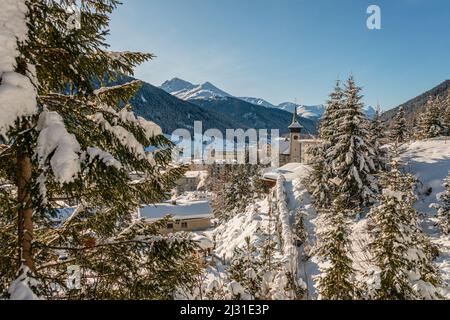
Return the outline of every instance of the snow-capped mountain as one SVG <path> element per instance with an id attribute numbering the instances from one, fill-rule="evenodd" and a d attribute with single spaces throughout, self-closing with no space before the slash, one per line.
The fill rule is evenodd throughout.
<path id="1" fill-rule="evenodd" d="M 374 107 L 369 106 L 365 108 L 365 110 L 366 114 L 369 119 L 373 119 L 375 118 L 377 113 L 376 109 L 372 108 Z"/>
<path id="2" fill-rule="evenodd" d="M 260 98 L 246 97 L 240 97 L 239 99 L 255 105 L 262 106 L 268 108 L 276 108 L 276 106 L 269 102 L 265 100 Z"/>
<path id="3" fill-rule="evenodd" d="M 267 108 L 277 109 L 293 113 L 297 106 L 298 114 L 299 116 L 310 120 L 317 121 L 323 116 L 326 108 L 324 105 L 317 105 L 307 106 L 289 102 L 282 103 L 277 106 L 261 98 L 249 97 L 235 97 L 228 93 L 218 88 L 208 81 L 200 85 L 196 85 L 184 80 L 178 78 L 174 78 L 165 82 L 160 87 L 161 89 L 182 100 L 188 101 L 203 100 L 215 100 L 223 98 L 235 98 L 251 104 Z M 376 113 L 375 109 L 369 106 L 366 109 L 367 116 L 372 119 Z"/>
<path id="4" fill-rule="evenodd" d="M 290 113 L 294 113 L 297 106 L 297 111 L 299 116 L 309 119 L 313 120 L 317 120 L 321 118 L 325 111 L 325 105 L 306 106 L 293 103 L 289 102 L 284 102 L 286 103 L 281 103 L 278 107 L 279 109 L 290 112 Z"/>
<path id="5" fill-rule="evenodd" d="M 324 113 L 326 109 L 325 105 L 306 106 L 297 104 L 290 102 L 281 103 L 278 107 L 279 109 L 293 113 L 296 107 L 298 107 L 297 111 L 299 116 L 309 119 L 314 120 L 320 120 Z M 373 107 L 369 106 L 364 109 L 366 114 L 369 119 L 374 119 L 376 115 L 376 111 Z"/>
<path id="6" fill-rule="evenodd" d="M 163 83 L 160 88 L 169 93 L 192 90 L 197 86 L 187 81 L 178 78 L 174 78 L 171 80 L 169 80 Z"/>
<path id="7" fill-rule="evenodd" d="M 213 85 L 212 83 L 206 82 L 200 85 L 195 85 L 189 82 L 182 80 L 178 78 L 174 78 L 174 79 L 167 81 L 162 84 L 160 88 L 182 100 L 214 99 L 227 97 L 231 97 L 231 95 Z"/>

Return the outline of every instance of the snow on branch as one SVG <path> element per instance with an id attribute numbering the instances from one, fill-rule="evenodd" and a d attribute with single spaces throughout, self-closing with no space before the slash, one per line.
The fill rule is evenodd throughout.
<path id="1" fill-rule="evenodd" d="M 30 80 L 25 76 L 15 72 L 16 66 L 16 59 L 19 55 L 17 42 L 26 40 L 27 34 L 26 16 L 27 10 L 24 0 L 2 0 L 0 14 L 0 115 L 0 134 L 5 135 L 9 127 L 14 124 L 15 120 L 20 117 L 32 114 L 36 111 L 36 91 Z"/>
<path id="2" fill-rule="evenodd" d="M 44 110 L 39 117 L 37 128 L 39 132 L 36 155 L 41 169 L 47 171 L 49 162 L 54 175 L 57 182 L 62 183 L 68 183 L 73 182 L 80 170 L 80 156 L 81 148 L 75 136 L 67 131 L 62 117 L 57 113 Z"/>
<path id="3" fill-rule="evenodd" d="M 36 286 L 36 280 L 29 277 L 30 271 L 28 267 L 22 266 L 19 271 L 19 275 L 17 279 L 12 282 L 8 291 L 10 296 L 10 300 L 41 300 L 32 290 L 30 287 Z"/>
<path id="4" fill-rule="evenodd" d="M 103 127 L 103 129 L 112 133 L 120 142 L 124 146 L 137 157 L 143 159 L 147 159 L 144 148 L 142 145 L 131 132 L 127 131 L 124 127 L 117 125 L 112 126 L 104 117 L 102 113 L 96 113 L 93 117 L 93 121 L 94 121 Z"/>
<path id="5" fill-rule="evenodd" d="M 86 154 L 90 162 L 94 161 L 96 158 L 107 166 L 116 168 L 118 170 L 122 169 L 122 164 L 117 160 L 109 153 L 105 151 L 101 150 L 97 148 L 92 147 L 87 149 Z"/>

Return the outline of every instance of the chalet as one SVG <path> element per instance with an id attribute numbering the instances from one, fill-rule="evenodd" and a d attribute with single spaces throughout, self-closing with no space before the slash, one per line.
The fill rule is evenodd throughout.
<path id="1" fill-rule="evenodd" d="M 183 232 L 201 231 L 209 229 L 212 225 L 213 213 L 212 209 L 208 201 L 180 201 L 176 203 L 168 202 L 144 206 L 140 208 L 138 214 L 139 218 L 149 221 L 156 221 L 164 218 L 168 216 L 172 216 L 172 219 L 161 232 L 166 234 L 170 233 Z"/>

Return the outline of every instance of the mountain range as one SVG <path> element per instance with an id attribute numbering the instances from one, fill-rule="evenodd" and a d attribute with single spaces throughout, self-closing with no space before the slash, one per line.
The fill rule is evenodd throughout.
<path id="1" fill-rule="evenodd" d="M 309 106 L 304 106 L 291 102 L 287 102 L 275 105 L 262 98 L 240 97 L 235 97 L 208 82 L 201 85 L 196 85 L 180 79 L 176 78 L 166 82 L 159 88 L 148 83 L 144 83 L 131 102 L 134 112 L 138 115 L 159 124 L 162 128 L 164 133 L 170 134 L 177 129 L 187 129 L 192 132 L 195 121 L 201 121 L 203 125 L 203 130 L 215 128 L 223 132 L 227 129 L 279 129 L 281 134 L 287 133 L 294 109 L 298 106 L 299 121 L 305 128 L 304 132 L 308 134 L 316 134 L 318 122 L 326 109 L 323 105 Z M 410 119 L 421 112 L 429 96 L 438 97 L 443 97 L 450 88 L 450 79 L 434 88 L 401 105 Z M 385 121 L 389 121 L 398 110 L 400 106 L 382 114 Z M 109 85 L 115 85 L 132 81 L 134 78 L 124 76 L 119 80 Z M 374 108 L 368 107 L 365 111 L 370 118 L 376 114 Z"/>
<path id="2" fill-rule="evenodd" d="M 237 102 L 233 99 L 238 99 L 245 102 L 268 109 L 282 110 L 290 113 L 294 113 L 296 108 L 299 116 L 316 122 L 320 119 L 325 111 L 325 105 L 319 105 L 307 106 L 289 102 L 285 102 L 278 105 L 273 104 L 262 98 L 250 97 L 236 97 L 228 93 L 209 82 L 198 85 L 193 84 L 189 82 L 178 78 L 174 78 L 163 83 L 160 87 L 163 90 L 182 100 L 189 101 L 201 105 L 209 105 L 204 100 L 225 100 L 230 99 L 235 106 Z M 375 116 L 375 111 L 372 107 L 368 107 L 366 110 L 367 115 L 371 118 Z M 224 105 L 223 101 L 220 105 Z"/>
<path id="3" fill-rule="evenodd" d="M 182 99 L 144 81 L 142 86 L 130 102 L 134 111 L 137 115 L 154 122 L 161 126 L 164 133 L 170 134 L 177 129 L 186 129 L 193 133 L 194 121 L 202 121 L 203 130 L 215 128 L 225 133 L 226 129 L 279 129 L 281 134 L 286 134 L 292 119 L 292 114 L 282 110 L 270 109 L 252 104 L 236 98 L 213 95 L 205 92 L 196 91 L 201 98 L 190 100 Z M 300 121 L 305 128 L 305 132 L 313 134 L 316 132 L 317 122 L 309 119 L 300 118 Z M 123 75 L 120 79 L 109 83 L 112 86 L 126 83 L 137 79 Z M 181 82 L 173 82 L 171 89 L 179 91 L 184 90 L 181 85 L 186 86 Z M 208 92 L 212 87 L 203 86 Z"/>
<path id="4" fill-rule="evenodd" d="M 450 80 L 446 80 L 435 87 L 416 97 L 402 104 L 397 107 L 383 113 L 382 118 L 383 120 L 388 121 L 398 112 L 400 108 L 404 109 L 406 117 L 409 123 L 413 123 L 417 116 L 422 113 L 429 97 L 442 99 L 446 97 L 449 92 L 450 88 Z"/>

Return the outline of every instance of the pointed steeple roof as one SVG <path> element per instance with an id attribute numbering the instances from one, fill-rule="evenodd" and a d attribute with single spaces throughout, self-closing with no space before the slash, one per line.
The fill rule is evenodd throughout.
<path id="1" fill-rule="evenodd" d="M 287 128 L 292 129 L 303 129 L 303 126 L 299 123 L 298 118 L 298 108 L 296 105 L 295 110 L 293 116 L 292 122 L 290 126 Z"/>

